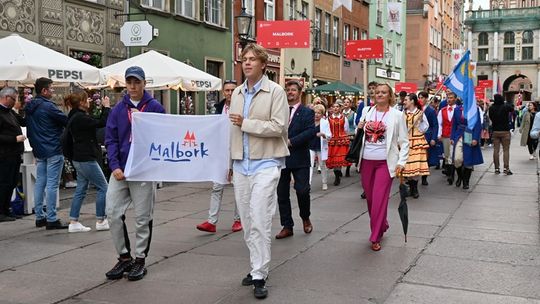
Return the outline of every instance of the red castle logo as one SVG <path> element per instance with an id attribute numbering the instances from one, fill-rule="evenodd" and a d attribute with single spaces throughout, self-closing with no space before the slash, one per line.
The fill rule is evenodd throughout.
<path id="1" fill-rule="evenodd" d="M 195 134 L 194 132 L 190 132 L 188 129 L 184 138 L 183 146 L 191 147 L 195 147 L 197 146 Z"/>

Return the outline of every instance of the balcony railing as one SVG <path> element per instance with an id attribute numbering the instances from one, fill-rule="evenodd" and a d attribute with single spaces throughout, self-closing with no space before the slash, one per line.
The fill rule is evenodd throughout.
<path id="1" fill-rule="evenodd" d="M 506 9 L 488 10 L 476 11 L 472 11 L 467 17 L 467 21 L 479 20 L 486 19 L 497 19 L 513 17 L 514 18 L 531 17 L 535 17 L 540 20 L 540 7 L 535 7 L 533 8 L 526 8 Z"/>

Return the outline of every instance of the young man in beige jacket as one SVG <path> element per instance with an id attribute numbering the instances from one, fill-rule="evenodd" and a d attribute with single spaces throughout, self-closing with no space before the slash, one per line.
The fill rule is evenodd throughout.
<path id="1" fill-rule="evenodd" d="M 246 286 L 253 285 L 255 298 L 265 298 L 268 293 L 265 285 L 268 275 L 271 256 L 271 232 L 272 218 L 276 210 L 277 202 L 277 187 L 280 176 L 280 171 L 285 163 L 285 157 L 289 155 L 287 143 L 287 135 L 289 115 L 288 103 L 284 90 L 277 84 L 269 80 L 265 73 L 268 54 L 264 48 L 255 44 L 248 44 L 241 53 L 243 72 L 247 80 L 233 92 L 229 117 L 233 125 L 231 132 L 231 158 L 233 162 L 233 182 L 236 201 L 244 231 L 244 239 L 250 252 L 251 272 L 242 281 L 242 285 Z"/>

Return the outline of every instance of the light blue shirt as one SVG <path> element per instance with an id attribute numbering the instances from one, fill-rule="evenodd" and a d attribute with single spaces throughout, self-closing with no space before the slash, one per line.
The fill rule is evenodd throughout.
<path id="1" fill-rule="evenodd" d="M 540 113 L 537 113 L 534 120 L 533 125 L 530 131 L 530 137 L 534 139 L 535 139 L 539 138 L 540 132 Z"/>
<path id="2" fill-rule="evenodd" d="M 277 158 L 261 159 L 251 160 L 249 157 L 249 136 L 243 131 L 243 160 L 234 160 L 233 165 L 233 170 L 247 176 L 253 175 L 263 169 L 277 166 L 278 167 L 284 167 L 285 161 L 285 157 Z M 248 88 L 247 81 L 243 84 L 244 103 L 243 112 L 243 117 L 249 117 L 249 109 L 254 96 L 256 95 L 261 88 L 262 77 L 254 86 L 250 92 Z"/>

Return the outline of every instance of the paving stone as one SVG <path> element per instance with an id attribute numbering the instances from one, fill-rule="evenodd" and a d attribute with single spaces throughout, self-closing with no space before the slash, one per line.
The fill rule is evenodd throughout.
<path id="1" fill-rule="evenodd" d="M 539 246 L 524 245 L 485 241 L 480 241 L 440 237 L 431 243 L 429 247 L 424 253 L 426 254 L 475 260 L 481 261 L 505 263 L 505 264 L 529 266 L 540 266 L 540 257 L 538 254 L 540 250 Z"/>
<path id="2" fill-rule="evenodd" d="M 476 292 L 438 287 L 400 283 L 396 287 L 388 298 L 384 303 L 387 304 L 431 304 L 435 303 L 442 304 L 452 304 L 456 303 L 465 304 L 539 304 L 539 300 L 485 293 Z"/>
<path id="3" fill-rule="evenodd" d="M 520 266 L 498 263 L 477 261 L 437 256 L 423 255 L 417 262 L 415 266 L 406 275 L 403 281 L 405 282 L 430 285 L 446 288 L 452 288 L 473 291 L 528 298 L 540 299 L 540 291 L 538 287 L 540 283 L 540 267 Z"/>
<path id="4" fill-rule="evenodd" d="M 488 241 L 504 243 L 540 246 L 540 238 L 538 233 L 525 232 L 505 231 L 498 229 L 492 229 L 472 228 L 457 226 L 451 223 L 445 227 L 439 236 L 453 238 L 483 241 Z"/>

